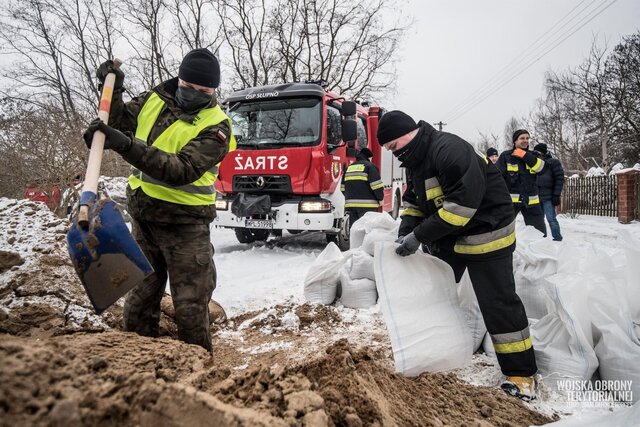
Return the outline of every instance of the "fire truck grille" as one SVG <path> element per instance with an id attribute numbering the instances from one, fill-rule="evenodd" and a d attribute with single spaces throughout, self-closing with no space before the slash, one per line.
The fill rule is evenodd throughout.
<path id="1" fill-rule="evenodd" d="M 242 175 L 240 176 L 234 176 L 232 188 L 233 192 L 252 192 L 281 193 L 292 193 L 290 177 L 286 175 Z"/>

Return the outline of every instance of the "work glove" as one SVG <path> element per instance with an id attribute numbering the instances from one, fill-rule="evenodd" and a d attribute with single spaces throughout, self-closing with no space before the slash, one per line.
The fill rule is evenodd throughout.
<path id="1" fill-rule="evenodd" d="M 523 159 L 526 154 L 526 150 L 520 149 L 521 148 L 517 148 L 513 150 L 513 155 L 519 158 Z"/>
<path id="2" fill-rule="evenodd" d="M 560 196 L 553 195 L 551 201 L 552 199 L 552 202 L 553 206 L 557 206 L 560 205 L 561 201 L 561 200 Z"/>
<path id="3" fill-rule="evenodd" d="M 403 256 L 407 256 L 413 254 L 417 251 L 420 246 L 420 241 L 416 238 L 414 233 L 412 232 L 405 236 L 398 247 L 396 249 L 396 254 Z"/>
<path id="4" fill-rule="evenodd" d="M 116 77 L 114 85 L 114 90 L 117 91 L 122 89 L 125 75 L 120 69 L 115 67 L 112 60 L 107 60 L 98 67 L 96 71 L 96 76 L 100 82 L 101 86 L 103 85 L 107 75 L 110 73 L 115 73 Z"/>
<path id="5" fill-rule="evenodd" d="M 105 134 L 105 140 L 104 149 L 111 149 L 121 154 L 126 152 L 132 147 L 132 138 L 128 135 L 113 128 L 104 123 L 101 119 L 96 118 L 89 125 L 83 136 L 86 146 L 90 149 L 94 134 L 98 129 Z"/>

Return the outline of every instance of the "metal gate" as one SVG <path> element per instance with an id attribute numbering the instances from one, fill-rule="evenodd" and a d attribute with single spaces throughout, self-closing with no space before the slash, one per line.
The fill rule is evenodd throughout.
<path id="1" fill-rule="evenodd" d="M 605 176 L 583 177 L 569 178 L 565 182 L 562 198 L 562 211 L 571 214 L 597 215 L 600 216 L 618 216 L 617 192 L 617 176 L 613 175 L 611 176 Z"/>

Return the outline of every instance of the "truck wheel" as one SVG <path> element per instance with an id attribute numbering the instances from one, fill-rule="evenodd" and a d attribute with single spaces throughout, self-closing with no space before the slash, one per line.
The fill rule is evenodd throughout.
<path id="1" fill-rule="evenodd" d="M 238 228 L 234 228 L 237 239 L 240 243 L 252 243 L 256 241 L 262 241 L 267 240 L 271 230 L 263 229 L 256 229 Z"/>
<path id="2" fill-rule="evenodd" d="M 393 207 L 391 212 L 390 210 L 390 214 L 394 220 L 398 218 L 400 207 L 400 202 L 401 198 L 400 193 L 397 189 L 395 195 L 393 202 Z"/>
<path id="3" fill-rule="evenodd" d="M 346 251 L 350 249 L 350 243 L 349 239 L 350 225 L 349 215 L 346 214 L 341 222 L 341 226 L 340 231 L 336 234 L 331 234 L 327 233 L 326 236 L 327 242 L 331 243 L 332 242 L 338 246 L 341 251 Z"/>

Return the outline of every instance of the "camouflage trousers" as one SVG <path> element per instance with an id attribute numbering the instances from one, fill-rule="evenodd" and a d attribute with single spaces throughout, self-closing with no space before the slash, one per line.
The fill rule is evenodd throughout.
<path id="1" fill-rule="evenodd" d="M 212 348 L 209 319 L 208 304 L 216 285 L 216 272 L 213 260 L 214 249 L 210 241 L 210 230 L 208 224 L 174 224 L 168 225 L 134 220 L 132 230 L 133 236 L 156 271 L 127 294 L 123 314 L 125 330 L 135 332 L 141 335 L 155 337 L 159 332 L 160 304 L 169 278 L 179 339 L 185 342 L 199 345 L 211 352 Z"/>

